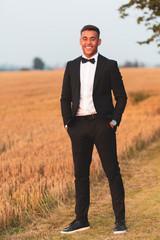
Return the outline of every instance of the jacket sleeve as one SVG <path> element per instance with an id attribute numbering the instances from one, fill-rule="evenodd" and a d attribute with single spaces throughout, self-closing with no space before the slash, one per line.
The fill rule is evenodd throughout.
<path id="1" fill-rule="evenodd" d="M 65 125 L 63 126 L 68 125 L 72 118 L 71 104 L 72 100 L 71 84 L 70 79 L 71 81 L 70 76 L 69 68 L 69 64 L 68 62 L 64 73 L 62 88 L 61 97 L 60 102 L 61 100 L 61 111 L 63 119 L 64 124 Z"/>
<path id="2" fill-rule="evenodd" d="M 113 119 L 117 121 L 117 125 L 119 125 L 126 105 L 127 99 L 127 97 L 123 82 L 122 77 L 120 72 L 116 61 L 114 61 L 114 63 L 112 67 L 111 74 L 111 85 L 116 102 L 116 104 L 113 113 Z"/>

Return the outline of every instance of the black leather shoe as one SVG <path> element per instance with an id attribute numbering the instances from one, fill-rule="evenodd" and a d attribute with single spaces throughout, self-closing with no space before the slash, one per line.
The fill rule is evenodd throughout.
<path id="1" fill-rule="evenodd" d="M 114 231 L 114 234 L 118 234 L 126 232 L 127 228 L 126 229 L 125 221 L 124 220 L 120 220 L 115 222 L 115 227 L 113 231 Z"/>
<path id="2" fill-rule="evenodd" d="M 66 234 L 70 234 L 76 232 L 85 230 L 90 228 L 90 226 L 88 220 L 84 221 L 79 221 L 75 219 L 75 220 L 68 225 L 70 226 L 66 228 L 61 231 L 61 233 Z"/>

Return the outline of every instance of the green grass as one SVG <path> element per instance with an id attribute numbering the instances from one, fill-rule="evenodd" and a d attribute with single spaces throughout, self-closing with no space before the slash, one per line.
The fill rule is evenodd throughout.
<path id="1" fill-rule="evenodd" d="M 6 146 L 3 142 L 2 146 L 0 146 L 0 154 L 1 154 L 6 151 Z"/>
<path id="2" fill-rule="evenodd" d="M 141 151 L 145 149 L 152 143 L 160 138 L 160 129 L 157 129 L 154 133 L 153 131 L 152 137 L 149 139 L 144 140 L 141 136 L 141 134 L 138 135 L 133 141 L 133 145 L 131 146 L 127 149 L 126 150 L 120 157 L 120 160 L 125 161 L 129 160 L 129 159 L 134 157 L 135 156 Z"/>
<path id="3" fill-rule="evenodd" d="M 159 203 L 160 195 L 160 148 L 160 139 L 158 138 L 144 149 L 128 160 L 123 160 L 121 163 L 121 170 L 124 181 L 126 197 L 126 220 L 128 229 L 127 233 L 118 236 L 114 235 L 112 231 L 114 224 L 114 217 L 112 209 L 110 193 L 107 180 L 103 178 L 95 183 L 91 182 L 91 203 L 89 213 L 89 218 L 91 226 L 91 229 L 70 235 L 61 235 L 60 230 L 67 226 L 69 222 L 73 220 L 74 216 L 74 198 L 71 197 L 70 201 L 59 206 L 52 211 L 50 211 L 46 217 L 38 217 L 31 215 L 31 222 L 22 228 L 17 229 L 12 229 L 4 236 L 0 239 L 11 240 L 39 240 L 43 239 L 48 240 L 93 240 L 102 240 L 113 239 L 117 240 L 121 239 L 126 240 L 156 240 L 160 239 L 160 230 L 159 232 L 160 220 L 159 216 L 160 210 L 160 201 Z"/>
<path id="4" fill-rule="evenodd" d="M 129 94 L 134 101 L 136 103 L 140 102 L 150 97 L 151 95 L 151 94 L 144 92 L 141 91 L 137 92 L 130 92 Z"/>

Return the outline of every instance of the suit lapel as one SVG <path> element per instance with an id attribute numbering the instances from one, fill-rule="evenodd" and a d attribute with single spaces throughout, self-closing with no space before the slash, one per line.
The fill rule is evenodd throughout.
<path id="1" fill-rule="evenodd" d="M 105 63 L 105 61 L 103 61 L 103 57 L 99 54 L 98 56 L 98 60 L 95 74 L 94 80 L 93 91 L 94 91 L 96 87 L 101 74 Z"/>
<path id="2" fill-rule="evenodd" d="M 78 57 L 75 63 L 74 70 L 75 77 L 76 81 L 76 88 L 78 91 L 79 96 L 80 94 L 80 65 L 81 57 Z"/>

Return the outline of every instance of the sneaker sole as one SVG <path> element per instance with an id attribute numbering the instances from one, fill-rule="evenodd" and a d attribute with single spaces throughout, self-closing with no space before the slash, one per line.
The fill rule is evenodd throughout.
<path id="1" fill-rule="evenodd" d="M 117 231 L 113 233 L 115 234 L 119 234 L 124 233 L 127 231 L 125 230 L 121 231 Z"/>
<path id="2" fill-rule="evenodd" d="M 68 232 L 64 232 L 62 229 L 61 233 L 64 234 L 71 234 L 77 232 L 86 230 L 90 228 L 90 226 L 89 226 L 87 227 L 86 227 L 75 230 Z"/>

